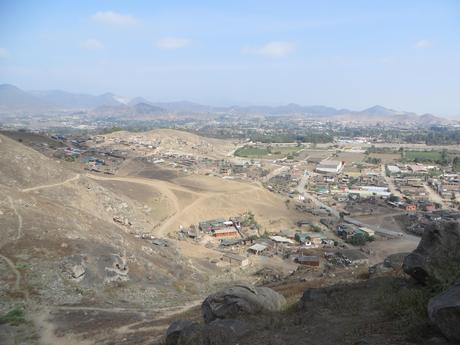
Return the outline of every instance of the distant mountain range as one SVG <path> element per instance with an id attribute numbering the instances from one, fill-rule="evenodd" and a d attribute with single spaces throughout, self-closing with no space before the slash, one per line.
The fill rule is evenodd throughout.
<path id="1" fill-rule="evenodd" d="M 13 85 L 3 83 L 0 87 L 0 111 L 22 111 L 67 110 L 86 110 L 93 115 L 106 115 L 124 118 L 142 118 L 167 114 L 206 114 L 251 115 L 279 116 L 294 115 L 350 122 L 373 123 L 379 122 L 386 123 L 414 123 L 422 125 L 447 124 L 454 122 L 431 114 L 418 115 L 412 112 L 403 112 L 389 109 L 379 105 L 360 111 L 341 109 L 319 105 L 311 106 L 304 106 L 296 104 L 290 104 L 279 106 L 239 106 L 217 107 L 199 104 L 187 101 L 169 102 L 153 102 L 141 97 L 131 99 L 110 93 L 95 96 L 87 94 L 72 93 L 59 90 L 41 91 L 25 91 Z"/>

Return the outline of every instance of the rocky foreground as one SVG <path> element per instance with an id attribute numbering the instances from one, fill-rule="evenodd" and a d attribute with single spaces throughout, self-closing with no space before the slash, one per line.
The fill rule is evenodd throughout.
<path id="1" fill-rule="evenodd" d="M 418 248 L 407 256 L 389 258 L 385 270 L 373 268 L 370 278 L 354 284 L 345 284 L 305 290 L 299 301 L 289 304 L 282 295 L 267 287 L 233 286 L 207 297 L 201 307 L 203 321 L 179 320 L 172 323 L 166 332 L 164 343 L 168 345 L 257 344 L 287 345 L 296 344 L 460 344 L 460 224 L 451 222 L 438 224 L 426 229 Z"/>

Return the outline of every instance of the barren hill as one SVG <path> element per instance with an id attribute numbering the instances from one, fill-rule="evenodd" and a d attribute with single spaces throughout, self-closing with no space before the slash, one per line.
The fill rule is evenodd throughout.
<path id="1" fill-rule="evenodd" d="M 70 178 L 75 174 L 63 169 L 59 163 L 40 154 L 32 149 L 18 143 L 11 139 L 4 136 L 0 135 L 0 165 L 1 169 L 0 180 L 0 184 L 20 188 L 26 188 L 45 184 L 58 183 Z"/>
<path id="2" fill-rule="evenodd" d="M 143 239 L 137 236 L 145 232 L 153 233 L 156 226 L 176 212 L 174 201 L 170 199 L 167 190 L 162 185 L 131 183 L 127 181 L 95 180 L 68 170 L 57 163 L 13 140 L 0 135 L 0 210 L 2 235 L 0 239 L 0 311 L 2 315 L 15 306 L 24 305 L 26 317 L 30 324 L 19 327 L 0 325 L 7 337 L 0 336 L 0 341 L 22 341 L 33 335 L 43 343 L 51 332 L 56 337 L 56 330 L 67 333 L 70 325 L 76 326 L 76 322 L 89 319 L 82 314 L 90 313 L 102 322 L 110 315 L 110 320 L 122 320 L 126 324 L 142 319 L 148 314 L 151 320 L 165 317 L 179 306 L 189 303 L 213 286 L 207 275 L 210 271 L 209 263 L 201 260 L 195 261 L 183 256 L 174 241 L 166 240 L 166 246 L 152 244 L 151 238 Z M 102 344 L 117 337 L 110 330 L 113 325 L 109 323 L 107 330 L 97 329 L 98 344 Z M 87 329 L 72 331 L 73 335 L 47 342 L 58 344 L 68 337 L 79 338 L 78 344 L 86 343 L 75 332 L 87 335 L 96 330 L 92 324 Z"/>
<path id="3" fill-rule="evenodd" d="M 176 234 L 181 225 L 185 227 L 211 218 L 235 216 L 250 210 L 265 230 L 291 226 L 301 217 L 293 207 L 289 209 L 281 197 L 266 190 L 256 183 L 232 181 L 205 175 L 175 176 L 162 180 L 131 174 L 113 176 L 89 174 L 82 170 L 69 170 L 65 164 L 45 157 L 40 153 L 16 141 L 0 135 L 0 211 L 2 235 L 0 239 L 0 316 L 13 308 L 23 308 L 27 322 L 18 327 L 0 324 L 0 343 L 13 344 L 34 337 L 35 343 L 108 344 L 113 342 L 146 344 L 159 337 L 174 315 L 193 306 L 206 295 L 228 282 L 249 281 L 256 279 L 246 272 L 238 274 L 216 265 L 222 254 L 201 244 L 179 241 L 168 236 Z M 108 136 L 133 140 L 158 140 L 160 150 L 193 153 L 197 151 L 222 156 L 234 145 L 230 142 L 201 138 L 193 134 L 171 130 L 158 130 L 145 133 L 116 132 Z"/>
<path id="4" fill-rule="evenodd" d="M 167 152 L 179 154 L 186 154 L 213 157 L 225 157 L 235 149 L 235 145 L 229 140 L 215 139 L 202 137 L 192 133 L 170 129 L 156 129 L 146 132 L 135 133 L 124 131 L 119 131 L 103 136 L 104 141 L 101 146 L 113 145 L 122 142 L 129 142 L 141 144 L 150 144 L 155 147 L 160 152 Z"/>

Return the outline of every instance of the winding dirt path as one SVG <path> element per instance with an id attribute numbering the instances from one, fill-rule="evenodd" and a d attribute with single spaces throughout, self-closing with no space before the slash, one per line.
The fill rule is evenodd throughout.
<path id="1" fill-rule="evenodd" d="M 78 174 L 73 177 L 61 182 L 52 184 L 44 185 L 37 186 L 23 189 L 20 190 L 23 192 L 27 192 L 34 191 L 42 189 L 51 188 L 63 185 L 77 180 L 80 176 L 80 174 Z"/>
<path id="2" fill-rule="evenodd" d="M 19 240 L 22 237 L 23 233 L 22 228 L 23 230 L 23 221 L 22 217 L 18 211 L 11 197 L 12 196 L 9 196 L 7 197 L 11 208 L 14 212 L 17 217 L 18 221 L 17 234 L 17 236 L 15 240 Z"/>
<path id="3" fill-rule="evenodd" d="M 2 258 L 7 264 L 13 272 L 15 274 L 16 278 L 14 288 L 15 291 L 20 291 L 20 286 L 21 278 L 22 278 L 21 274 L 12 261 L 7 257 L 1 254 L 0 253 L 0 258 Z"/>
<path id="4" fill-rule="evenodd" d="M 129 182 L 133 183 L 146 185 L 154 188 L 167 197 L 171 200 L 177 213 L 181 208 L 178 198 L 174 192 L 174 190 L 183 192 L 199 194 L 199 193 L 190 190 L 168 182 L 143 178 L 133 177 L 110 177 L 88 174 L 85 176 L 93 180 L 108 181 L 112 181 Z"/>

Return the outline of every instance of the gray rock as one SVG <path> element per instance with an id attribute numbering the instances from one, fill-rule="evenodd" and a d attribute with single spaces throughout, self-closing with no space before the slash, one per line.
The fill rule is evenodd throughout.
<path id="1" fill-rule="evenodd" d="M 444 292 L 434 297 L 429 301 L 428 308 L 428 314 L 430 319 L 441 331 L 445 337 L 452 341 L 456 341 L 460 342 L 460 279 L 456 281 L 457 282 Z"/>
<path id="2" fill-rule="evenodd" d="M 202 312 L 204 320 L 207 323 L 217 319 L 223 319 L 234 318 L 241 314 L 253 314 L 265 311 L 279 311 L 285 306 L 286 302 L 285 298 L 270 288 L 264 287 L 252 287 L 244 285 L 237 285 L 225 289 L 209 296 L 205 300 L 202 305 Z"/>
<path id="3" fill-rule="evenodd" d="M 74 255 L 67 257 L 63 258 L 60 266 L 64 277 L 72 281 L 79 282 L 84 279 L 87 272 L 87 268 L 85 260 L 82 255 Z"/>
<path id="4" fill-rule="evenodd" d="M 383 263 L 385 267 L 394 269 L 395 270 L 402 268 L 405 258 L 411 253 L 396 253 L 390 255 L 384 259 L 384 263 Z"/>
<path id="5" fill-rule="evenodd" d="M 383 263 L 379 263 L 369 267 L 368 271 L 371 278 L 372 277 L 373 277 L 386 274 L 390 272 L 395 272 L 393 271 L 395 270 L 390 267 L 385 266 L 385 264 Z"/>
<path id="6" fill-rule="evenodd" d="M 325 289 L 327 288 L 320 289 L 310 288 L 305 290 L 301 299 L 299 303 L 299 304 L 302 310 L 308 302 L 325 301 L 331 293 L 331 289 Z"/>
<path id="7" fill-rule="evenodd" d="M 430 224 L 424 231 L 421 241 L 416 249 L 404 259 L 403 270 L 410 275 L 420 283 L 424 284 L 428 281 L 443 283 L 451 281 L 459 277 L 460 273 L 459 267 L 460 259 L 460 225 L 456 222 L 442 222 Z"/>
<path id="8" fill-rule="evenodd" d="M 250 332 L 251 328 L 248 323 L 238 320 L 226 319 L 224 320 L 216 320 L 208 324 L 204 325 L 192 322 L 183 321 L 183 320 L 174 322 L 168 329 L 166 339 L 166 345 L 232 345 Z"/>
<path id="9" fill-rule="evenodd" d="M 86 269 L 84 265 L 80 264 L 76 265 L 75 265 L 71 268 L 71 272 L 72 278 L 77 279 L 81 279 L 86 272 Z"/>
<path id="10" fill-rule="evenodd" d="M 179 337 L 182 331 L 193 324 L 193 322 L 189 320 L 176 320 L 169 326 L 166 332 L 166 339 L 165 341 L 166 345 L 177 345 Z"/>
<path id="11" fill-rule="evenodd" d="M 204 332 L 204 325 L 196 323 L 193 323 L 187 327 L 184 328 L 180 333 L 177 341 L 177 345 L 203 345 L 207 343 L 205 343 Z"/>
<path id="12" fill-rule="evenodd" d="M 203 337 L 207 345 L 229 345 L 233 344 L 244 336 L 249 333 L 251 329 L 248 323 L 244 322 L 240 320 L 228 319 L 219 319 L 221 320 L 216 320 L 206 325 L 203 330 Z"/>

